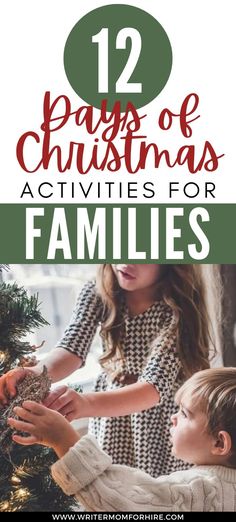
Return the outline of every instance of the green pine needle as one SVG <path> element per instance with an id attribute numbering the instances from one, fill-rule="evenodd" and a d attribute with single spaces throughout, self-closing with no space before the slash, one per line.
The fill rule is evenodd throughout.
<path id="1" fill-rule="evenodd" d="M 20 287 L 15 283 L 11 284 L 7 283 L 0 283 L 0 350 L 5 356 L 1 359 L 0 357 L 0 373 L 6 372 L 17 364 L 19 358 L 26 354 L 30 354 L 32 351 L 30 344 L 21 339 L 38 327 L 47 325 L 48 323 L 42 316 L 39 308 L 38 295 L 29 296 L 24 288 Z"/>

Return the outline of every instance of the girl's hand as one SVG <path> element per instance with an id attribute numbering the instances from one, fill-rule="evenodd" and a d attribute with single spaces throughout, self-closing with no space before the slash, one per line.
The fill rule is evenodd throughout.
<path id="1" fill-rule="evenodd" d="M 44 406 L 33 401 L 25 401 L 21 407 L 15 407 L 14 411 L 20 419 L 9 418 L 8 422 L 11 427 L 22 432 L 29 434 L 29 436 L 25 436 L 14 434 L 12 438 L 16 442 L 23 445 L 41 444 L 53 448 L 59 457 L 63 456 L 68 451 L 70 447 L 74 445 L 80 438 L 78 434 L 60 413 L 51 410 Z"/>
<path id="2" fill-rule="evenodd" d="M 63 385 L 54 389 L 47 397 L 43 404 L 52 410 L 55 410 L 65 417 L 69 421 L 86 416 L 86 412 L 84 412 L 84 400 L 82 395 L 64 385 Z"/>
<path id="3" fill-rule="evenodd" d="M 27 375 L 33 373 L 38 374 L 41 372 L 34 367 L 26 368 L 18 367 L 14 369 L 9 371 L 5 374 L 0 377 L 0 406 L 4 406 L 8 403 L 9 397 L 13 398 L 17 392 L 17 386 Z"/>

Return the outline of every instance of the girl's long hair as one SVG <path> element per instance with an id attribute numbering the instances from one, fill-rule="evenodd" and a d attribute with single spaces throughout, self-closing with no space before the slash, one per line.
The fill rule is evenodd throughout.
<path id="1" fill-rule="evenodd" d="M 221 341 L 220 327 L 221 323 L 221 285 L 219 269 L 218 265 L 184 264 L 176 265 L 162 265 L 161 277 L 157 284 L 157 299 L 161 297 L 164 301 L 173 311 L 175 318 L 175 332 L 177 340 L 177 352 L 181 360 L 185 376 L 189 377 L 195 372 L 209 367 L 209 359 L 218 353 Z M 97 289 L 104 304 L 104 319 L 101 326 L 101 334 L 106 344 L 106 351 L 100 358 L 100 362 L 105 368 L 108 362 L 122 359 L 122 341 L 125 334 L 122 314 L 123 290 L 119 287 L 116 277 L 110 264 L 103 264 L 98 267 L 97 280 Z"/>

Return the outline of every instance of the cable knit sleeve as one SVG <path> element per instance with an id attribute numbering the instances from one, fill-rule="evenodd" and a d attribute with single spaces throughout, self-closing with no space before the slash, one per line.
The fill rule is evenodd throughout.
<path id="1" fill-rule="evenodd" d="M 155 386 L 160 394 L 160 403 L 167 394 L 172 396 L 181 384 L 180 378 L 180 374 L 182 367 L 179 357 L 176 351 L 175 319 L 172 310 L 163 304 L 163 308 L 160 315 L 159 330 L 157 337 L 153 342 L 147 362 L 138 380 L 142 382 L 147 382 Z"/>
<path id="2" fill-rule="evenodd" d="M 102 310 L 102 302 L 96 291 L 95 285 L 95 281 L 90 281 L 85 284 L 80 293 L 69 324 L 66 329 L 61 340 L 57 343 L 57 347 L 61 347 L 79 356 L 82 360 L 84 364 L 88 352 L 100 320 L 101 320 Z"/>
<path id="3" fill-rule="evenodd" d="M 75 495 L 87 510 L 95 512 L 164 511 L 188 511 L 194 501 L 193 494 L 199 504 L 204 493 L 201 479 L 198 484 L 192 491 L 190 480 L 185 481 L 179 477 L 185 473 L 189 474 L 189 470 L 185 472 L 178 472 L 166 477 L 155 479 L 143 472 L 126 466 L 112 465 L 110 457 L 99 448 L 95 439 L 91 436 L 87 435 L 72 447 L 65 456 L 52 465 L 52 474 L 54 479 L 67 495 Z"/>

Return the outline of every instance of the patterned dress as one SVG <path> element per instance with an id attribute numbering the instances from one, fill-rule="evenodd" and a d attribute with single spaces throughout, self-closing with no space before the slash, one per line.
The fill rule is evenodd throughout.
<path id="1" fill-rule="evenodd" d="M 177 411 L 174 401 L 174 394 L 182 383 L 181 376 L 181 364 L 176 351 L 176 338 L 173 332 L 174 318 L 172 310 L 162 301 L 157 301 L 144 312 L 135 316 L 129 316 L 128 311 L 124 312 L 125 330 L 125 339 L 123 349 L 127 374 L 138 374 L 138 381 L 149 383 L 156 387 L 160 394 L 160 403 L 156 406 L 142 412 L 122 417 L 104 418 L 94 418 L 90 420 L 89 431 L 95 435 L 103 450 L 112 456 L 114 463 L 136 467 L 145 471 L 154 477 L 189 467 L 184 463 L 177 459 L 171 454 L 170 429 L 171 424 L 170 416 Z M 97 295 L 94 281 L 85 284 L 78 298 L 71 321 L 58 345 L 78 355 L 85 362 L 93 338 L 102 319 L 103 307 L 100 297 Z M 95 391 L 103 391 L 116 389 L 122 387 L 120 383 L 112 382 L 107 372 L 102 371 L 96 382 Z"/>

